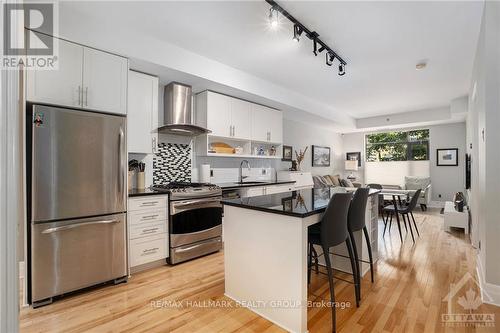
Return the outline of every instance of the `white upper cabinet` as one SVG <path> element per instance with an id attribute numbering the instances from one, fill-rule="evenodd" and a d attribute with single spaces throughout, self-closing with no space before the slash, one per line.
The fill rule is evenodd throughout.
<path id="1" fill-rule="evenodd" d="M 282 143 L 283 141 L 283 117 L 282 112 L 274 109 L 268 109 L 269 113 L 268 118 L 269 116 L 269 141 L 273 143 Z"/>
<path id="2" fill-rule="evenodd" d="M 275 143 L 282 143 L 283 127 L 282 120 L 283 122 L 281 111 L 269 108 L 261 105 L 253 104 L 252 107 L 252 117 L 251 126 L 252 130 L 251 135 L 251 139 L 254 141 L 266 142 Z"/>
<path id="3" fill-rule="evenodd" d="M 128 63 L 127 59 L 114 55 L 93 49 L 88 48 L 84 48 L 83 63 L 83 78 L 84 100 L 84 107 L 97 110 L 101 110 L 114 113 L 126 114 L 127 106 L 127 81 Z"/>
<path id="4" fill-rule="evenodd" d="M 211 131 L 210 135 L 239 140 L 252 140 L 252 114 L 256 107 L 268 110 L 275 111 L 243 100 L 209 91 L 205 91 L 196 96 L 196 121 L 198 125 L 207 127 Z M 268 118 L 261 117 L 264 122 L 277 121 L 276 127 L 280 127 L 281 133 L 281 119 L 277 120 L 275 115 L 274 118 L 266 117 Z M 268 141 L 267 136 L 270 124 L 262 123 L 265 127 L 262 141 Z M 277 110 L 279 117 L 281 117 L 281 113 Z M 275 132 L 280 135 L 277 130 Z"/>
<path id="5" fill-rule="evenodd" d="M 277 158 L 281 158 L 281 151 L 279 147 L 282 143 L 283 129 L 283 121 L 281 111 L 229 96 L 209 91 L 205 91 L 196 95 L 195 108 L 196 124 L 211 130 L 210 134 L 197 137 L 197 153 L 201 155 L 213 156 L 236 157 Z M 214 149 L 215 143 L 223 143 L 235 149 L 233 153 L 225 152 L 218 152 Z"/>
<path id="6" fill-rule="evenodd" d="M 269 138 L 269 129 L 267 124 L 268 120 L 266 116 L 267 114 L 267 108 L 261 105 L 253 104 L 252 107 L 251 133 L 252 140 L 259 141 L 267 142 Z"/>
<path id="7" fill-rule="evenodd" d="M 152 76 L 133 71 L 129 71 L 128 84 L 128 103 L 127 126 L 127 138 L 128 152 L 149 154 L 155 151 L 157 139 L 157 134 L 152 131 L 157 128 L 158 108 L 158 100 L 159 82 L 157 77 Z"/>
<path id="8" fill-rule="evenodd" d="M 210 92 L 203 92 L 201 98 L 205 100 L 203 104 L 205 108 L 204 112 L 206 116 L 206 125 L 208 129 L 212 131 L 211 135 L 226 137 L 230 137 L 232 132 L 231 115 L 231 101 L 227 96 Z"/>
<path id="9" fill-rule="evenodd" d="M 230 98 L 231 108 L 231 119 L 232 133 L 232 137 L 249 140 L 251 136 L 251 128 L 250 124 L 251 118 L 251 103 L 238 99 L 234 98 Z"/>
<path id="10" fill-rule="evenodd" d="M 79 45 L 62 40 L 59 40 L 58 70 L 27 70 L 27 78 L 26 97 L 28 101 L 70 106 L 81 106 L 82 92 L 83 47 Z"/>
<path id="11" fill-rule="evenodd" d="M 127 83 L 128 59 L 59 39 L 58 70 L 27 70 L 26 97 L 28 101 L 33 102 L 46 103 L 64 106 L 85 108 L 112 113 L 127 114 Z"/>

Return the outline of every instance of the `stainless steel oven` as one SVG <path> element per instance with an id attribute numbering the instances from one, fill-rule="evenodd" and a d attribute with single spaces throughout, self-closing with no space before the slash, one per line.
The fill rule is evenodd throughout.
<path id="1" fill-rule="evenodd" d="M 169 232 L 170 236 L 170 250 L 169 263 L 176 264 L 187 260 L 218 251 L 222 248 L 222 213 L 221 196 L 215 196 L 213 197 L 208 197 L 175 201 L 171 201 L 170 206 Z"/>

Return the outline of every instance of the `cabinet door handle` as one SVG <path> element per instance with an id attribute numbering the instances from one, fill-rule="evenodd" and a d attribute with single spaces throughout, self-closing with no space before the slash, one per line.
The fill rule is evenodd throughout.
<path id="1" fill-rule="evenodd" d="M 85 87 L 85 106 L 88 106 L 88 87 Z"/>
<path id="2" fill-rule="evenodd" d="M 235 135 L 235 127 L 233 124 L 233 138 Z"/>
<path id="3" fill-rule="evenodd" d="M 139 206 L 152 206 L 158 204 L 158 201 L 152 201 L 148 202 L 144 202 Z"/>
<path id="4" fill-rule="evenodd" d="M 78 105 L 79 107 L 82 103 L 81 104 L 82 94 L 82 90 L 80 84 L 78 87 Z"/>

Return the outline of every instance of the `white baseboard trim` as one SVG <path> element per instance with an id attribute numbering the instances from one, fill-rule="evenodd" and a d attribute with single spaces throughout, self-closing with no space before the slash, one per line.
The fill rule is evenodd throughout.
<path id="1" fill-rule="evenodd" d="M 482 263 L 478 253 L 477 258 L 477 263 L 476 268 L 480 287 L 481 291 L 481 298 L 484 303 L 491 304 L 496 306 L 500 306 L 500 285 L 491 284 L 486 282 L 482 265 Z"/>

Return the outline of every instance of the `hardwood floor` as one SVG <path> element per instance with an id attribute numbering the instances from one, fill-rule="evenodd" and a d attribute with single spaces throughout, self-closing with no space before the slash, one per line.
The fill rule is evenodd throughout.
<path id="1" fill-rule="evenodd" d="M 127 284 L 103 287 L 68 297 L 48 306 L 37 309 L 21 309 L 21 333 L 33 332 L 284 332 L 279 327 L 244 308 L 235 306 L 228 298 L 224 297 L 224 279 L 223 252 L 172 267 L 165 266 L 134 275 Z M 408 234 L 402 247 L 394 224 L 390 235 L 379 241 L 380 259 L 376 266 L 375 284 L 370 282 L 369 274 L 365 275 L 362 284 L 362 299 L 360 308 L 355 308 L 353 285 L 340 281 L 336 282 L 336 297 L 339 302 L 350 302 L 353 306 L 337 310 L 338 332 L 500 332 L 500 308 L 484 304 L 473 310 L 465 310 L 457 301 L 469 291 L 469 297 L 465 300 L 473 300 L 480 292 L 472 278 L 458 291 L 450 307 L 452 313 L 479 313 L 495 315 L 494 327 L 445 327 L 440 317 L 448 312 L 448 304 L 442 300 L 450 290 L 450 284 L 457 283 L 469 272 L 476 279 L 475 252 L 462 232 L 447 233 L 442 230 L 442 216 L 436 208 L 427 212 L 415 214 L 421 235 L 414 245 Z M 309 308 L 308 315 L 308 332 L 329 332 L 331 325 L 329 307 Z M 328 300 L 328 285 L 326 276 L 313 274 L 310 290 L 310 300 Z M 162 300 L 180 301 L 163 307 Z M 231 302 L 232 307 L 224 307 L 223 302 Z M 206 307 L 209 301 L 213 301 L 213 307 Z M 318 299 L 311 294 L 320 295 Z"/>

